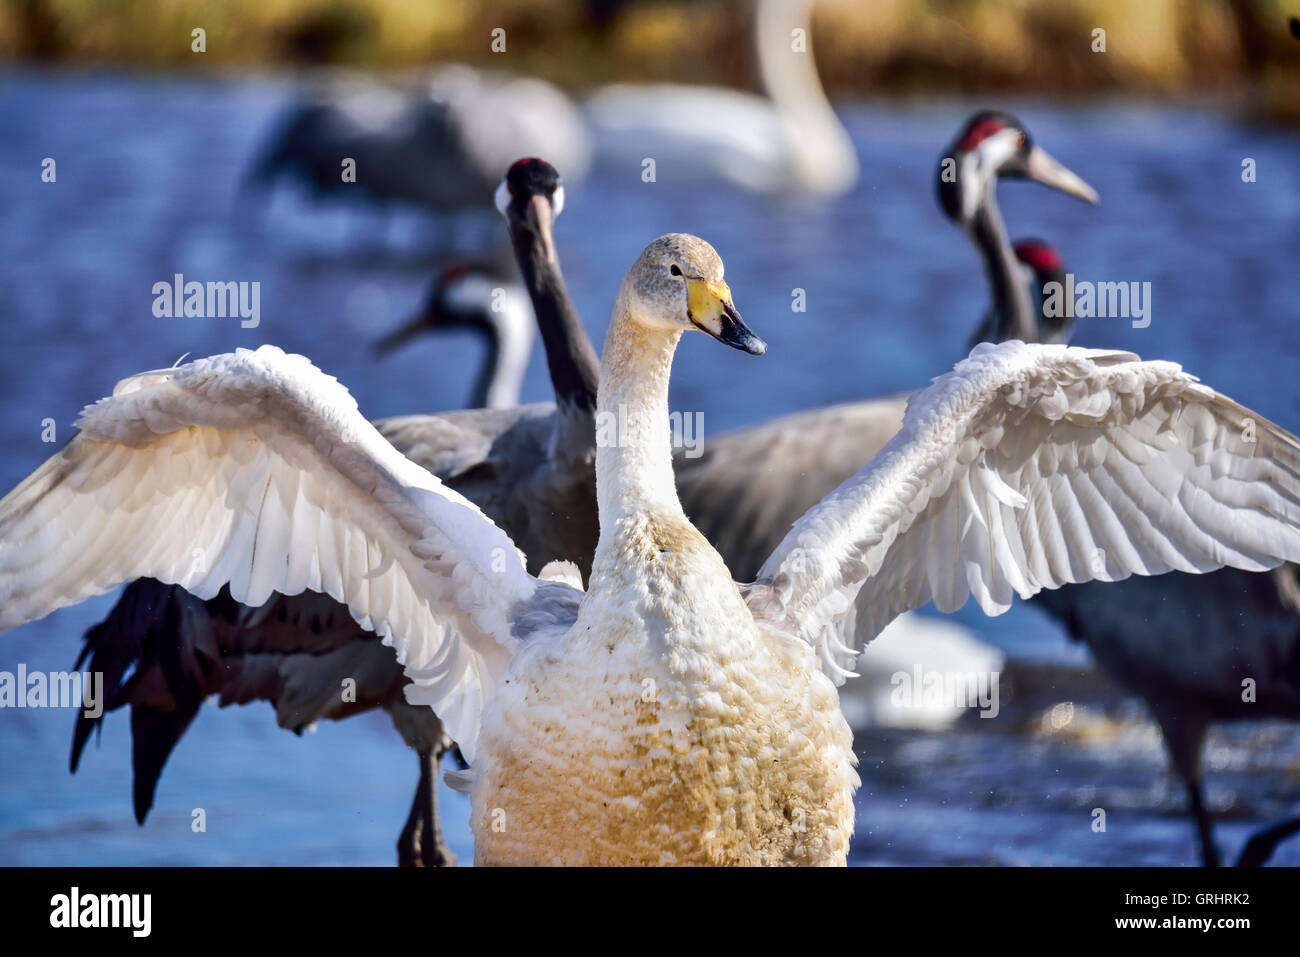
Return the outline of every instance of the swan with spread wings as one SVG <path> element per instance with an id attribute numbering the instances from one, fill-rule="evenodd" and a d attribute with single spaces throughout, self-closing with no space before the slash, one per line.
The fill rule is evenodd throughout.
<path id="1" fill-rule="evenodd" d="M 676 233 L 651 242 L 622 281 L 606 339 L 597 405 L 597 490 L 600 536 L 585 593 L 575 569 L 555 562 L 533 577 L 517 547 L 477 507 L 399 453 L 364 418 L 343 386 L 301 358 L 265 345 L 130 378 L 82 414 L 80 434 L 0 502 L 0 628 L 10 628 L 143 575 L 210 597 L 226 583 L 235 599 L 250 605 L 307 589 L 330 594 L 391 645 L 412 681 L 407 697 L 436 710 L 472 765 L 457 783 L 469 789 L 479 863 L 844 863 L 853 829 L 854 756 L 834 685 L 848 676 L 856 650 L 901 612 L 931 602 L 950 612 L 972 595 L 990 615 L 1005 611 L 1013 598 L 1071 582 L 1233 566 L 1257 570 L 1300 559 L 1300 441 L 1165 362 L 1143 362 L 1128 353 L 1018 343 L 981 347 L 911 401 L 901 430 L 870 463 L 801 517 L 749 585 L 736 585 L 719 555 L 685 518 L 674 488 L 667 397 L 672 355 L 683 332 L 696 328 L 749 354 L 766 350 L 736 312 L 717 252 L 701 239 Z"/>

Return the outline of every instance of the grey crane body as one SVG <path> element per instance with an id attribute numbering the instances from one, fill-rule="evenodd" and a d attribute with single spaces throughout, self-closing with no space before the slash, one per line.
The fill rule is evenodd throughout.
<path id="1" fill-rule="evenodd" d="M 447 157 L 455 157 L 461 149 L 444 105 L 401 96 L 398 91 L 376 87 L 351 92 L 345 97 L 318 94 L 310 101 L 290 107 L 247 173 L 246 186 L 271 185 L 280 177 L 298 180 L 315 198 L 356 197 L 382 203 L 405 203 L 439 211 L 454 209 L 490 194 L 491 183 L 452 165 L 447 175 L 427 175 L 429 162 L 448 167 Z M 391 107 L 383 111 L 389 121 L 380 126 L 365 120 L 362 113 L 380 98 L 390 99 Z M 344 178 L 343 160 L 355 162 L 356 178 Z"/>
<path id="2" fill-rule="evenodd" d="M 1267 717 L 1300 718 L 1300 582 L 1295 565 L 1285 565 L 1266 574 L 1227 568 L 1200 576 L 1176 572 L 1154 577 L 1134 576 L 1117 582 L 1072 584 L 1038 593 L 1031 601 L 1060 622 L 1072 639 L 1086 643 L 1107 675 L 1144 699 L 1160 726 L 1174 768 L 1186 786 L 1204 863 L 1213 867 L 1220 859 L 1203 793 L 1201 752 L 1209 725 L 1217 721 Z M 997 207 L 993 177 L 981 184 L 960 183 L 940 193 L 940 204 L 976 245 L 990 282 L 992 309 L 978 336 L 995 341 L 1065 341 L 1070 326 L 1045 314 L 1043 285 L 1064 272 L 1056 252 L 1037 239 L 1010 244 Z M 972 117 L 948 155 L 961 157 L 963 145 L 976 150 L 1001 128 L 1022 133 L 1019 122 L 1006 114 L 987 112 Z M 1262 864 L 1278 841 L 1292 833 L 1285 825 L 1253 839 L 1240 861 Z M 978 190 L 971 206 L 958 201 L 967 190 Z"/>
<path id="3" fill-rule="evenodd" d="M 1035 596 L 1034 602 L 1059 620 L 1074 639 L 1086 642 L 1105 671 L 1147 701 L 1172 740 L 1189 737 L 1175 729 L 1201 727 L 1213 721 L 1270 717 L 1300 718 L 1300 618 L 1283 595 L 1297 587 L 1297 568 L 1288 564 L 1266 574 L 1234 570 L 1194 576 L 1176 572 L 1152 578 L 1135 577 L 1116 583 L 1073 584 Z M 1170 740 L 1173 753 L 1182 750 Z M 1202 734 L 1196 734 L 1197 753 Z"/>
<path id="4" fill-rule="evenodd" d="M 1300 719 L 1300 622 L 1294 600 L 1300 580 L 1294 565 L 1285 565 L 1268 573 L 1253 573 L 1232 569 L 1199 576 L 1175 573 L 1153 578 L 1134 577 L 1117 583 L 1083 583 L 1043 592 L 1032 600 L 1060 622 L 1072 638 L 1087 644 L 1104 672 L 1143 698 L 1158 722 L 1175 769 L 1188 786 L 1191 805 L 1203 807 L 1201 754 L 1209 725 L 1218 721 L 1269 718 Z M 1204 825 L 1198 820 L 1208 864 L 1217 860 L 1207 814 Z"/>
<path id="5" fill-rule="evenodd" d="M 508 532 L 527 557 L 530 571 L 537 572 L 550 561 L 571 560 L 587 575 L 596 540 L 593 461 L 572 443 L 560 445 L 553 457 L 556 436 L 580 429 L 566 420 L 574 416 L 552 403 L 539 403 L 508 410 L 467 410 L 435 416 L 417 415 L 376 421 L 378 430 L 400 451 L 478 505 L 497 524 Z M 593 451 L 595 427 L 589 428 Z"/>
<path id="6" fill-rule="evenodd" d="M 1153 578 L 1132 577 L 1119 582 L 1074 584 L 1038 594 L 1031 600 L 1058 620 L 1073 640 L 1084 641 L 1108 676 L 1142 698 L 1160 726 L 1172 766 L 1185 784 L 1204 863 L 1211 867 L 1221 862 L 1203 792 L 1202 750 L 1209 726 L 1218 721 L 1272 718 L 1300 719 L 1300 620 L 1294 598 L 1300 576 L 1295 565 L 1285 565 L 1267 574 L 1228 569 L 1197 576 L 1176 572 Z M 1283 828 L 1265 845 L 1253 838 L 1238 863 L 1264 863 L 1277 843 L 1292 832 Z"/>
<path id="7" fill-rule="evenodd" d="M 350 197 L 422 207 L 435 212 L 482 209 L 491 196 L 503 168 L 522 152 L 553 156 L 576 180 L 584 172 L 590 156 L 584 119 L 563 93 L 541 80 L 486 73 L 455 65 L 442 68 L 413 90 L 355 77 L 334 78 L 313 91 L 300 103 L 288 108 L 254 159 L 245 178 L 245 188 L 269 185 L 281 176 L 300 180 L 316 198 Z M 355 176 L 344 179 L 342 165 L 346 158 L 355 163 Z"/>

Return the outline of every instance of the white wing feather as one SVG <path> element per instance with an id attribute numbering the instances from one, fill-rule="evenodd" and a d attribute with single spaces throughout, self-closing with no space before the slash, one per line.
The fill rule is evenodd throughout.
<path id="1" fill-rule="evenodd" d="M 321 591 L 346 604 L 358 623 L 384 637 L 414 682 L 407 699 L 432 706 L 468 755 L 472 754 L 481 708 L 519 643 L 509 627 L 513 608 L 534 595 L 537 585 L 510 539 L 471 503 L 396 451 L 361 415 L 347 389 L 302 358 L 265 345 L 133 377 L 83 412 L 78 435 L 0 502 L 0 630 L 8 629 L 138 577 L 156 578 L 208 599 L 227 581 L 236 600 L 257 607 L 274 592 Z"/>
<path id="2" fill-rule="evenodd" d="M 842 682 L 858 650 L 900 613 L 933 602 L 943 613 L 957 610 L 972 593 L 987 615 L 1002 614 L 1016 592 L 1023 598 L 1068 583 L 1179 571 L 1204 572 L 1228 565 L 1257 572 L 1300 557 L 1300 440 L 1165 362 L 1142 362 L 1131 354 L 1013 342 L 982 346 L 910 402 L 902 429 L 869 464 L 804 515 L 767 560 L 746 596 L 755 615 L 766 627 L 802 637 L 817 647 L 827 674 Z"/>

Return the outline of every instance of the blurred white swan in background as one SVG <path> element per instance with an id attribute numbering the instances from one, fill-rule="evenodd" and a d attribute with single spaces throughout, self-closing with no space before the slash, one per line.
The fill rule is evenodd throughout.
<path id="1" fill-rule="evenodd" d="M 932 731 L 945 731 L 972 709 L 979 708 L 979 694 L 992 681 L 997 681 L 1005 663 L 1004 652 L 980 639 L 974 632 L 956 622 L 917 613 L 900 615 L 863 649 L 852 669 L 860 676 L 840 687 L 841 710 L 854 732 L 872 728 L 899 728 Z"/>
<path id="2" fill-rule="evenodd" d="M 852 142 L 826 98 L 818 76 L 809 34 L 810 0 L 756 0 L 753 11 L 753 40 L 763 96 L 727 88 L 676 84 L 612 85 L 596 93 L 586 104 L 601 155 L 638 166 L 646 157 L 655 159 L 658 179 L 665 182 L 702 175 L 716 176 L 739 187 L 761 193 L 798 193 L 833 196 L 847 192 L 858 179 L 858 161 Z M 796 31 L 802 30 L 803 47 L 797 50 Z"/>

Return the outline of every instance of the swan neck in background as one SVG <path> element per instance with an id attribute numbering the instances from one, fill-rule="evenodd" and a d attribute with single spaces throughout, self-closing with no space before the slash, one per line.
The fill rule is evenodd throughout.
<path id="1" fill-rule="evenodd" d="M 765 94 L 784 111 L 794 115 L 811 108 L 830 110 L 820 81 L 812 49 L 809 0 L 759 0 L 754 9 L 753 39 L 759 84 Z M 795 29 L 803 29 L 804 48 L 796 52 L 793 33 Z"/>
<path id="2" fill-rule="evenodd" d="M 785 135 L 794 181 L 801 189 L 834 196 L 851 188 L 858 175 L 858 159 L 853 143 L 830 104 L 820 81 L 813 51 L 810 23 L 811 0 L 758 0 L 754 10 L 753 37 L 759 85 L 775 107 Z M 802 46 L 797 48 L 794 30 L 802 30 Z"/>

